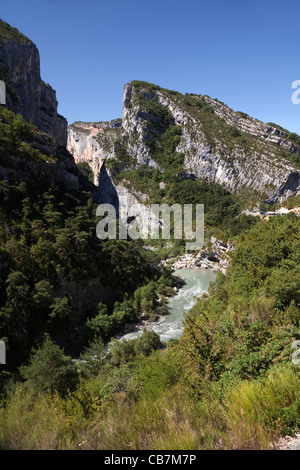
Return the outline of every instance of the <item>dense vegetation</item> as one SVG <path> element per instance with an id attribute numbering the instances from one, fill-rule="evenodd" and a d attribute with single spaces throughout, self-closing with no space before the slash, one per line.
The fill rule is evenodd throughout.
<path id="1" fill-rule="evenodd" d="M 55 148 L 55 143 L 54 138 L 46 134 L 38 129 L 33 125 L 29 123 L 25 123 L 21 115 L 14 113 L 3 107 L 0 107 L 0 153 L 1 163 L 7 166 L 12 165 L 11 155 L 22 160 L 39 162 L 46 161 L 52 163 L 59 160 L 52 153 L 44 153 L 39 149 L 44 148 Z"/>
<path id="2" fill-rule="evenodd" d="M 0 414 L 0 446 L 6 449 L 49 448 L 80 449 L 253 449 L 270 448 L 280 434 L 295 432 L 299 427 L 300 400 L 299 366 L 291 361 L 292 343 L 300 337 L 299 219 L 294 216 L 284 216 L 268 221 L 261 221 L 239 239 L 227 276 L 220 274 L 205 298 L 201 298 L 186 318 L 185 331 L 181 339 L 164 347 L 155 333 L 145 331 L 139 339 L 128 341 L 113 341 L 106 351 L 100 338 L 93 339 L 76 367 L 48 337 L 40 349 L 33 351 L 30 362 L 20 370 L 24 381 L 10 386 Z"/>
<path id="3" fill-rule="evenodd" d="M 243 208 L 237 197 L 219 184 L 188 178 L 184 171 L 184 154 L 175 151 L 182 132 L 180 126 L 171 125 L 165 129 L 151 129 L 156 138 L 149 143 L 152 157 L 161 167 L 155 167 L 143 166 L 127 169 L 126 160 L 122 154 L 122 166 L 115 162 L 113 176 L 115 182 L 128 181 L 131 187 L 149 195 L 151 203 L 185 204 L 204 204 L 205 210 L 205 224 L 207 228 L 215 232 L 222 238 L 234 238 L 242 231 L 256 223 L 256 218 L 244 215 L 239 216 Z M 145 100 L 149 111 L 153 114 L 153 108 L 148 105 L 153 101 Z M 131 167 L 131 161 L 127 166 Z M 125 149 L 121 146 L 124 154 Z"/>
<path id="4" fill-rule="evenodd" d="M 8 39 L 11 39 L 21 44 L 28 45 L 28 44 L 32 44 L 32 41 L 24 35 L 17 30 L 19 29 L 11 27 L 8 23 L 5 22 L 0 19 L 0 42 L 2 42 Z"/>
<path id="5" fill-rule="evenodd" d="M 114 240 L 100 241 L 96 235 L 96 204 L 93 200 L 91 193 L 82 191 L 66 191 L 65 186 L 53 184 L 45 178 L 38 180 L 30 173 L 31 165 L 37 165 L 46 161 L 53 166 L 59 161 L 54 146 L 52 155 L 42 153 L 35 146 L 38 139 L 48 150 L 53 142 L 33 126 L 25 123 L 20 116 L 1 107 L 0 126 L 0 162 L 4 178 L 0 182 L 0 268 L 0 318 L 0 337 L 6 340 L 11 372 L 28 358 L 31 348 L 42 342 L 45 334 L 49 334 L 72 354 L 78 354 L 96 334 L 106 341 L 117 332 L 123 330 L 126 324 L 138 321 L 141 315 L 154 318 L 156 309 L 163 311 L 163 293 L 170 291 L 174 281 L 169 272 L 158 266 L 159 260 L 152 252 L 144 249 L 141 241 Z M 21 164 L 14 172 L 14 161 L 12 157 L 18 157 L 24 164 L 26 180 L 17 174 Z M 82 298 L 86 296 L 86 303 L 82 306 Z"/>
<path id="6" fill-rule="evenodd" d="M 292 214 L 265 221 L 238 215 L 242 209 L 237 199 L 219 186 L 186 178 L 183 174 L 183 157 L 176 149 L 181 130 L 170 121 L 165 127 L 152 127 L 155 138 L 149 144 L 162 169 L 132 168 L 120 141 L 118 151 L 123 167 L 114 173 L 116 179 L 126 177 L 135 187 L 150 194 L 152 202 L 205 203 L 207 230 L 237 240 L 227 275 L 219 274 L 216 281 L 185 318 L 185 328 L 181 339 L 164 344 L 154 332 L 145 330 L 138 339 L 123 342 L 111 337 L 142 317 L 152 320 L 158 314 L 166 313 L 166 296 L 174 294 L 174 280 L 168 270 L 161 268 L 156 252 L 145 249 L 141 240 L 116 240 L 100 241 L 96 236 L 96 205 L 89 191 L 69 190 L 60 185 L 28 177 L 24 180 L 10 169 L 15 156 L 29 169 L 34 165 L 57 165 L 59 157 L 55 149 L 42 133 L 5 109 L 1 109 L 0 130 L 0 290 L 0 337 L 8 344 L 7 365 L 0 375 L 0 449 L 252 449 L 269 448 L 279 435 L 299 430 L 299 365 L 291 361 L 292 343 L 300 338 L 300 251 L 299 218 Z M 161 111 L 155 99 L 150 106 L 151 115 L 158 115 Z M 213 114 L 210 110 L 198 105 L 201 113 Z M 81 166 L 82 174 L 88 169 Z"/>
<path id="7" fill-rule="evenodd" d="M 79 168 L 83 175 L 87 177 L 89 181 L 93 183 L 94 181 L 94 176 L 93 172 L 90 167 L 88 163 L 86 162 L 80 162 L 76 164 L 77 168 Z"/>

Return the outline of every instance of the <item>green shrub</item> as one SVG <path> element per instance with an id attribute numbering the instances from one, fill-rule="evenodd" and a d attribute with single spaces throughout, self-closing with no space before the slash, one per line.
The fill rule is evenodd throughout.
<path id="1" fill-rule="evenodd" d="M 73 390 L 76 388 L 78 381 L 78 377 L 76 368 L 72 362 L 70 357 L 65 356 L 62 350 L 47 336 L 41 348 L 33 351 L 28 366 L 22 365 L 20 369 L 21 376 L 26 380 L 26 384 L 37 394 L 41 392 L 54 394 L 57 391 L 60 395 L 65 395 L 68 390 Z"/>

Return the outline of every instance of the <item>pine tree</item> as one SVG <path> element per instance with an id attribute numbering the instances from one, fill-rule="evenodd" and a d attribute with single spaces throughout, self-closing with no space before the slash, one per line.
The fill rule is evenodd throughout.
<path id="1" fill-rule="evenodd" d="M 71 362 L 71 358 L 65 356 L 63 350 L 51 340 L 50 336 L 47 336 L 41 348 L 33 351 L 30 360 L 29 365 L 20 367 L 20 372 L 24 379 L 26 379 L 28 385 L 37 393 L 48 393 L 52 394 L 56 391 L 63 396 L 70 390 L 75 390 L 78 380 L 78 376 L 76 366 Z"/>

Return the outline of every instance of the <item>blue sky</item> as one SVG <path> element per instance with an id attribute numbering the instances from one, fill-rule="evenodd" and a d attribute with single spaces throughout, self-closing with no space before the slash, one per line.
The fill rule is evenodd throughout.
<path id="1" fill-rule="evenodd" d="M 300 105 L 294 105 L 291 100 L 293 80 L 300 80 L 300 2 L 295 0 L 165 0 L 114 0 L 110 1 L 94 0 L 11 0 L 1 4 L 0 16 L 3 20 L 16 27 L 36 44 L 40 52 L 42 78 L 56 90 L 60 113 L 71 123 L 76 120 L 91 121 L 109 120 L 122 115 L 123 86 L 131 80 L 145 80 L 176 91 L 205 94 L 219 99 L 235 110 L 243 111 L 265 122 L 271 121 L 300 134 Z"/>

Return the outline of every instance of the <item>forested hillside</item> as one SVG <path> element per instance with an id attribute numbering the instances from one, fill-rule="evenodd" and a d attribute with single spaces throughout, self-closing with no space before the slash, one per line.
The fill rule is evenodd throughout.
<path id="1" fill-rule="evenodd" d="M 299 365 L 292 361 L 292 343 L 299 338 L 300 311 L 299 306 L 300 287 L 299 282 L 299 219 L 295 216 L 284 216 L 270 221 L 261 221 L 239 239 L 228 274 L 219 275 L 206 298 L 200 299 L 186 318 L 184 334 L 179 341 L 170 343 L 165 349 L 155 334 L 145 331 L 140 339 L 111 342 L 109 352 L 105 353 L 100 339 L 95 339 L 85 351 L 76 369 L 62 351 L 48 338 L 40 349 L 33 352 L 29 365 L 21 367 L 22 381 L 10 386 L 0 418 L 0 440 L 2 448 L 103 449 L 270 449 L 280 435 L 295 432 L 299 426 Z"/>
<path id="2" fill-rule="evenodd" d="M 260 218 L 260 208 L 279 207 L 283 201 L 290 209 L 299 204 L 299 136 L 271 123 L 265 124 L 214 99 L 196 94 L 183 94 L 137 80 L 125 85 L 123 117 L 104 123 L 76 123 L 69 127 L 69 146 L 76 158 L 66 148 L 67 133 L 66 120 L 58 114 L 55 91 L 40 78 L 38 50 L 30 40 L 0 20 L 0 76 L 7 84 L 7 105 L 0 106 L 0 339 L 6 345 L 6 362 L 0 368 L 0 450 L 52 449 L 131 450 L 272 449 L 281 435 L 297 433 L 300 426 L 300 371 L 299 367 L 300 313 L 300 220 L 297 212 Z M 168 313 L 168 301 L 183 284 L 166 265 L 185 251 L 185 240 L 174 240 L 172 228 L 170 240 L 98 239 L 96 232 L 98 203 L 113 201 L 116 207 L 124 194 L 140 214 L 152 203 L 205 205 L 205 249 L 196 255 L 218 257 L 212 247 L 223 247 L 227 261 L 208 290 L 184 316 L 184 329 L 180 338 L 165 342 L 152 329 L 143 329 L 138 337 L 125 341 L 119 337 L 137 324 L 140 329 Z M 254 207 L 258 217 L 246 215 L 244 209 Z M 126 223 L 136 220 L 135 213 Z"/>
<path id="3" fill-rule="evenodd" d="M 96 203 L 93 198 L 93 185 L 84 178 L 74 165 L 66 175 L 66 182 L 51 182 L 53 175 L 60 174 L 64 159 L 72 158 L 53 146 L 53 153 L 49 154 L 49 146 L 43 145 L 47 155 L 39 150 L 36 141 L 51 139 L 32 125 L 24 122 L 21 117 L 2 107 L 0 111 L 1 162 L 0 169 L 3 178 L 0 182 L 0 213 L 1 223 L 0 236 L 1 264 L 0 335 L 7 343 L 8 367 L 12 372 L 23 361 L 27 359 L 31 348 L 42 343 L 44 332 L 49 334 L 75 356 L 97 334 L 105 341 L 124 328 L 125 324 L 138 320 L 142 311 L 139 300 L 139 289 L 152 283 L 149 289 L 152 304 L 157 292 L 164 292 L 176 282 L 166 269 L 158 266 L 160 260 L 150 251 L 145 250 L 141 240 L 134 241 L 118 240 L 100 241 L 96 235 Z M 68 175 L 73 174 L 82 182 L 81 187 L 75 189 L 68 185 Z M 43 163 L 47 162 L 47 173 L 43 175 Z M 161 305 L 157 297 L 156 306 Z"/>

